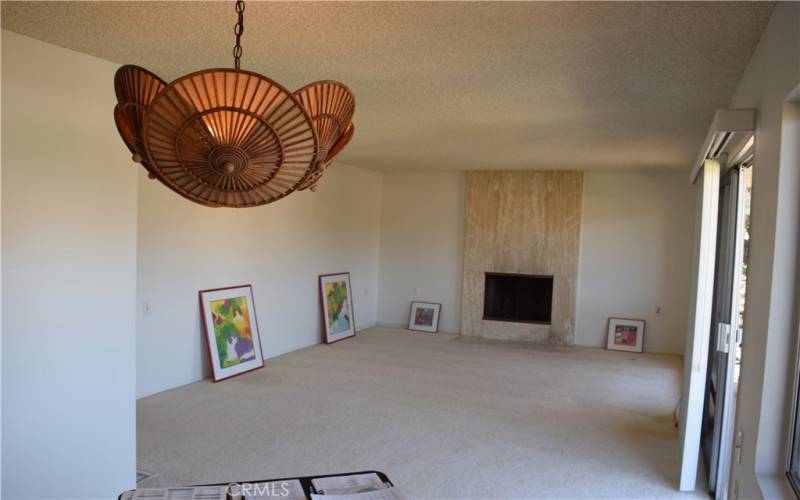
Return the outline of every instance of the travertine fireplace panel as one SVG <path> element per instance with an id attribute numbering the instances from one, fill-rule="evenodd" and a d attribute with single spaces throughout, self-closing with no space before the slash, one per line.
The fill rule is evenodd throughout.
<path id="1" fill-rule="evenodd" d="M 574 344 L 574 331 L 582 199 L 582 172 L 544 172 L 540 171 L 506 172 L 468 172 L 467 183 L 461 330 L 463 335 L 568 345 Z M 522 323 L 483 320 L 485 272 L 495 272 L 553 276 L 552 324 Z"/>

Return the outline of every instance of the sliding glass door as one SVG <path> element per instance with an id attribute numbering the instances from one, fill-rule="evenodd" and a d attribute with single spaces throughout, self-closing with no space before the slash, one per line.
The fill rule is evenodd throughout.
<path id="1" fill-rule="evenodd" d="M 716 498 L 727 498 L 733 445 L 733 431 L 742 331 L 742 317 L 744 308 L 746 223 L 749 201 L 749 168 L 736 167 L 729 170 L 720 181 L 717 245 L 712 319 L 709 329 L 710 342 L 701 444 L 708 477 L 709 488 Z"/>

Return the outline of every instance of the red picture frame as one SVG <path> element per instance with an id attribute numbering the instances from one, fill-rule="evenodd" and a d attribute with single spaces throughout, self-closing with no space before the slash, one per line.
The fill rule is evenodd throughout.
<path id="1" fill-rule="evenodd" d="M 264 367 L 263 348 L 260 335 L 252 285 L 251 284 L 240 285 L 200 290 L 198 296 L 208 359 L 213 381 L 215 383 L 249 373 Z M 250 340 L 254 359 L 224 367 L 217 348 L 217 331 L 208 321 L 224 323 L 230 318 L 222 318 L 222 314 L 216 315 L 208 304 L 221 300 L 240 298 L 241 296 L 235 297 L 237 289 L 240 293 L 245 293 L 245 298 L 250 298 L 245 308 L 247 316 L 245 323 L 250 330 Z M 243 320 L 240 307 L 232 321 L 237 324 L 234 328 L 243 327 L 238 323 Z M 229 336 L 228 345 L 236 346 L 242 339 L 241 334 L 234 343 Z M 250 352 L 245 350 L 245 354 Z M 228 355 L 228 359 L 233 359 Z"/>
<path id="2" fill-rule="evenodd" d="M 331 273 L 319 275 L 318 279 L 322 332 L 322 341 L 326 344 L 332 344 L 353 337 L 356 333 L 354 311 L 354 307 L 352 297 L 352 287 L 350 277 L 350 272 L 342 272 L 338 273 Z M 336 282 L 337 277 L 339 282 L 346 281 L 346 301 L 340 310 L 335 321 L 329 321 L 329 313 L 330 305 L 326 300 L 325 285 L 331 283 Z M 331 333 L 331 326 L 335 329 L 343 327 L 341 315 L 342 311 L 347 315 L 348 327 L 340 331 Z"/>

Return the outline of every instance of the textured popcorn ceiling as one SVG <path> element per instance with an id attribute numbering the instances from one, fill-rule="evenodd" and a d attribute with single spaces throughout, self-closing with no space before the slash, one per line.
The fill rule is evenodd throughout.
<path id="1" fill-rule="evenodd" d="M 343 3 L 247 3 L 241 66 L 264 74 L 293 89 L 316 79 L 339 79 L 351 87 L 357 98 L 355 138 L 339 158 L 348 164 L 387 170 L 418 169 L 628 169 L 689 170 L 716 109 L 727 105 L 772 10 L 773 3 Z M 2 2 L 2 28 L 109 60 L 142 65 L 168 80 L 199 69 L 232 65 L 234 11 L 232 2 Z"/>

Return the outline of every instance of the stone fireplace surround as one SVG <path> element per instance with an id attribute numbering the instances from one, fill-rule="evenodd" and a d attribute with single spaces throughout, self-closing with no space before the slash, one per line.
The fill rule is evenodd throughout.
<path id="1" fill-rule="evenodd" d="M 467 173 L 464 259 L 461 322 L 461 335 L 561 345 L 573 345 L 582 204 L 582 172 L 538 171 L 479 171 Z M 483 320 L 485 272 L 553 275 L 552 319 L 550 324 L 522 323 Z"/>

